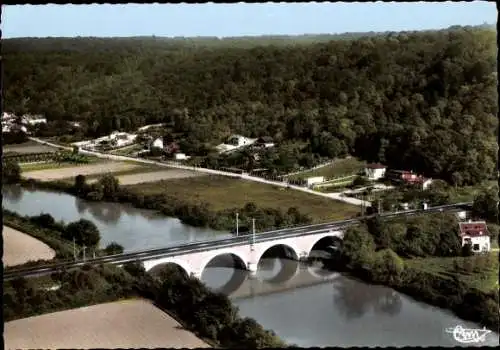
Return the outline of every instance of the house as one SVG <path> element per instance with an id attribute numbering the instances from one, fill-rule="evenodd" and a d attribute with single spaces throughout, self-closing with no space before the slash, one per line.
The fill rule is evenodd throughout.
<path id="1" fill-rule="evenodd" d="M 380 179 L 384 177 L 386 172 L 386 166 L 385 166 L 381 164 L 368 164 L 365 168 L 365 174 L 368 178 L 370 180 L 376 180 Z"/>
<path id="2" fill-rule="evenodd" d="M 459 222 L 459 234 L 461 238 L 462 247 L 467 244 L 470 244 L 473 252 L 477 253 L 480 252 L 489 252 L 491 248 L 490 235 L 485 221 L 474 221 L 469 220 L 468 222 Z"/>
<path id="3" fill-rule="evenodd" d="M 432 182 L 432 179 L 426 178 L 411 171 L 392 170 L 388 172 L 387 177 L 396 182 L 401 183 L 412 185 L 420 186 L 423 190 L 427 189 Z"/>
<path id="4" fill-rule="evenodd" d="M 157 138 L 150 143 L 150 148 L 156 148 L 163 149 L 164 147 L 163 138 Z"/>
<path id="5" fill-rule="evenodd" d="M 325 182 L 324 176 L 319 176 L 315 177 L 310 177 L 305 179 L 306 181 L 306 186 L 309 187 L 313 186 L 313 185 Z"/>
<path id="6" fill-rule="evenodd" d="M 187 154 L 181 153 L 175 153 L 174 155 L 174 159 L 177 160 L 185 160 L 189 159 L 189 157 L 185 155 Z"/>
<path id="7" fill-rule="evenodd" d="M 232 135 L 227 139 L 225 143 L 216 146 L 216 148 L 220 153 L 232 151 L 238 149 L 242 147 L 251 145 L 255 143 L 256 139 L 247 138 L 243 136 L 239 135 Z"/>

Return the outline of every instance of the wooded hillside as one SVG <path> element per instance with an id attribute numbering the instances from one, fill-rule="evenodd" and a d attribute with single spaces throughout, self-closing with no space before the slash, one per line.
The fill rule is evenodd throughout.
<path id="1" fill-rule="evenodd" d="M 494 176 L 497 156 L 496 32 L 483 28 L 456 28 L 437 32 L 389 34 L 352 40 L 336 40 L 299 45 L 240 46 L 179 44 L 158 38 L 125 39 L 76 38 L 72 39 L 12 39 L 3 41 L 5 111 L 42 113 L 50 120 L 76 120 L 84 122 L 86 137 L 106 133 L 114 129 L 131 129 L 148 123 L 169 122 L 177 132 L 184 132 L 191 145 L 217 141 L 233 132 L 251 136 L 269 135 L 278 140 L 303 141 L 312 153 L 332 157 L 348 153 L 369 161 L 379 161 L 398 168 L 410 169 L 459 184 L 472 184 Z"/>

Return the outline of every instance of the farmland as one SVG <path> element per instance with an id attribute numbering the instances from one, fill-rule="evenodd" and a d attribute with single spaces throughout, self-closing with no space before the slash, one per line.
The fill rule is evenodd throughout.
<path id="1" fill-rule="evenodd" d="M 207 175 L 209 176 L 192 177 L 181 179 L 174 179 L 128 186 L 129 190 L 143 195 L 164 193 L 192 204 L 203 202 L 207 203 L 212 210 L 221 210 L 241 207 L 250 202 L 254 202 L 257 206 L 285 210 L 291 207 L 295 207 L 302 213 L 310 215 L 315 222 L 340 219 L 354 216 L 358 211 L 358 207 L 318 196 L 265 184 L 224 177 Z"/>
<path id="2" fill-rule="evenodd" d="M 19 348 L 127 348 L 188 348 L 209 347 L 208 345 L 181 327 L 179 323 L 162 311 L 158 309 L 149 302 L 142 300 L 127 300 L 97 305 L 53 313 L 7 322 L 4 330 L 5 347 L 10 349 Z M 60 334 L 64 328 L 64 337 Z"/>
<path id="3" fill-rule="evenodd" d="M 6 266 L 13 266 L 23 264 L 29 261 L 34 261 L 42 259 L 47 260 L 52 260 L 55 256 L 55 251 L 44 243 L 22 232 L 16 230 L 9 227 L 3 226 L 3 230 L 4 252 L 3 261 Z"/>
<path id="4" fill-rule="evenodd" d="M 288 177 L 291 180 L 296 180 L 310 177 L 323 176 L 327 179 L 331 179 L 350 176 L 356 174 L 364 168 L 365 162 L 358 160 L 355 158 L 347 158 L 345 159 L 340 159 L 336 160 L 331 164 L 317 169 L 311 170 L 306 171 L 292 175 Z"/>

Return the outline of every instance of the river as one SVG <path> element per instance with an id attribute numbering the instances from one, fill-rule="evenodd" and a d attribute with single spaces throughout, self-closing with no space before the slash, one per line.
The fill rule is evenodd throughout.
<path id="1" fill-rule="evenodd" d="M 209 287 L 227 293 L 239 308 L 242 316 L 254 318 L 266 328 L 270 329 L 287 342 L 305 347 L 318 346 L 461 346 L 446 329 L 460 325 L 465 328 L 479 328 L 475 324 L 459 319 L 450 312 L 418 302 L 389 288 L 371 285 L 316 267 L 306 267 L 290 260 L 270 256 L 260 262 L 257 275 L 252 277 L 246 272 L 231 267 L 231 261 L 223 257 L 206 268 L 201 278 Z M 70 195 L 38 190 L 28 190 L 13 186 L 3 186 L 3 206 L 7 209 L 25 215 L 36 215 L 42 212 L 51 214 L 56 220 L 73 221 L 83 218 L 94 221 L 101 232 L 103 246 L 112 241 L 119 243 L 128 251 L 164 246 L 176 243 L 230 235 L 208 229 L 193 228 L 182 224 L 179 220 L 156 215 L 150 211 L 137 209 L 124 204 L 86 202 Z M 471 345 L 498 346 L 498 334 L 490 333 L 485 342 Z"/>

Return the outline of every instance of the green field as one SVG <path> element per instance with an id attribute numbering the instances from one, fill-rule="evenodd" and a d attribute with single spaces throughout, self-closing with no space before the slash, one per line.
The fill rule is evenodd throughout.
<path id="1" fill-rule="evenodd" d="M 315 223 L 352 217 L 360 210 L 355 206 L 318 196 L 280 187 L 224 177 L 212 176 L 201 176 L 189 178 L 166 180 L 127 186 L 130 190 L 144 195 L 165 193 L 191 203 L 207 202 L 213 211 L 241 207 L 250 202 L 254 203 L 259 207 L 269 207 L 285 211 L 294 206 L 303 213 L 311 216 Z"/>
<path id="2" fill-rule="evenodd" d="M 358 160 L 354 158 L 347 159 L 337 159 L 334 163 L 318 169 L 306 171 L 296 174 L 289 176 L 289 179 L 294 180 L 306 178 L 308 177 L 323 176 L 327 179 L 332 179 L 346 176 L 355 175 L 364 168 L 366 162 Z"/>
<path id="3" fill-rule="evenodd" d="M 65 168 L 79 166 L 79 165 L 84 166 L 90 164 L 95 164 L 101 161 L 100 159 L 91 157 L 89 163 L 83 164 L 79 164 L 67 162 L 62 162 L 62 163 L 51 161 L 40 163 L 23 163 L 19 164 L 20 168 L 21 168 L 21 172 L 28 172 L 33 171 L 53 169 L 60 168 Z"/>
<path id="4" fill-rule="evenodd" d="M 491 251 L 488 255 L 484 256 L 464 257 L 458 257 L 442 258 L 438 257 L 426 258 L 417 258 L 405 260 L 406 264 L 411 267 L 440 276 L 442 278 L 449 279 L 451 274 L 458 274 L 459 278 L 468 285 L 484 291 L 489 291 L 498 286 L 498 276 L 499 268 L 498 251 Z M 480 263 L 474 263 L 474 259 L 478 258 L 483 259 Z M 468 263 L 471 267 L 467 268 Z"/>
<path id="5" fill-rule="evenodd" d="M 497 188 L 499 182 L 495 181 L 487 181 L 481 184 L 473 186 L 466 186 L 455 188 L 451 188 L 449 190 L 452 202 L 461 202 L 472 201 L 474 198 L 480 191 L 484 187 L 488 188 L 493 187 Z"/>

